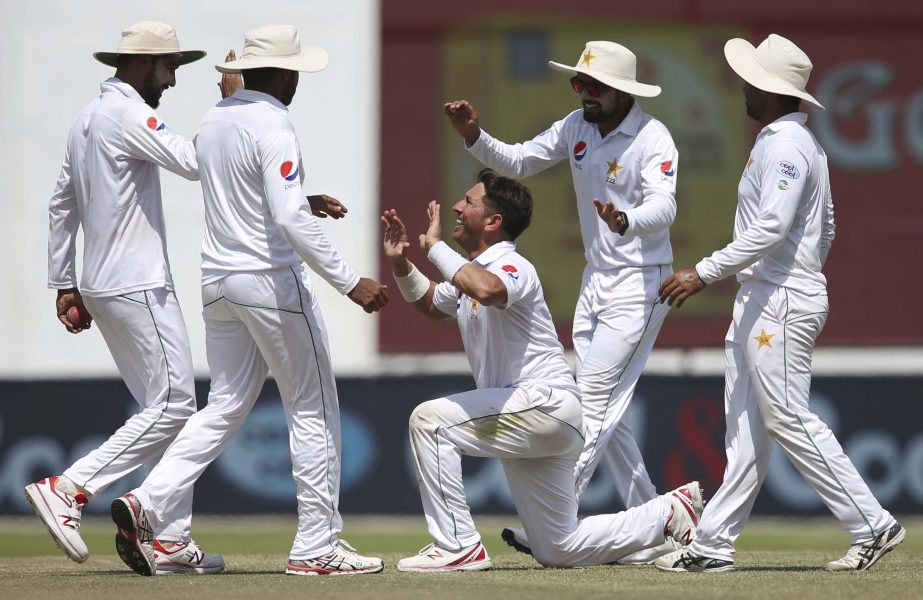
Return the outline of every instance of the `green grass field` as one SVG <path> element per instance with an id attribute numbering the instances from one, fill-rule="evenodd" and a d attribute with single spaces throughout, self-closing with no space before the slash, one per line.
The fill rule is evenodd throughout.
<path id="1" fill-rule="evenodd" d="M 498 538 L 501 527 L 516 523 L 507 518 L 483 518 L 476 520 L 496 567 L 488 572 L 445 574 L 409 574 L 396 572 L 395 562 L 429 543 L 423 518 L 345 517 L 344 537 L 363 553 L 382 556 L 387 564 L 383 574 L 348 577 L 291 577 L 283 574 L 295 524 L 295 517 L 235 518 L 195 517 L 196 540 L 208 551 L 224 553 L 228 569 L 223 575 L 139 577 L 127 569 L 114 552 L 112 524 L 103 518 L 86 518 L 82 530 L 92 555 L 82 566 L 65 559 L 41 524 L 33 518 L 0 519 L 0 598 L 72 598 L 91 599 L 154 597 L 177 599 L 232 598 L 367 598 L 461 598 L 481 600 L 492 598 L 601 598 L 617 594 L 624 598 L 771 598 L 775 600 L 789 598 L 923 598 L 923 517 L 901 519 L 908 532 L 907 540 L 869 571 L 862 573 L 827 573 L 822 568 L 827 561 L 839 557 L 848 546 L 848 539 L 831 518 L 811 520 L 781 519 L 753 519 L 739 541 L 736 572 L 709 575 L 661 573 L 648 566 L 607 566 L 582 569 L 543 569 L 529 557 L 513 552 Z"/>

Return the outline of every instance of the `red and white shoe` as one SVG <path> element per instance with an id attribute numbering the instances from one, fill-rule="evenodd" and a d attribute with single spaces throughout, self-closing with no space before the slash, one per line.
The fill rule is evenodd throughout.
<path id="1" fill-rule="evenodd" d="M 111 507 L 111 516 L 118 528 L 115 540 L 117 552 L 124 563 L 137 573 L 144 576 L 153 576 L 156 572 L 156 568 L 153 544 L 153 532 L 140 501 L 131 492 L 112 501 Z"/>
<path id="2" fill-rule="evenodd" d="M 81 523 L 82 509 L 87 503 L 86 494 L 80 493 L 73 496 L 57 489 L 58 476 L 52 476 L 25 486 L 25 494 L 36 514 L 45 525 L 56 544 L 71 559 L 79 563 L 85 562 L 89 556 L 88 548 L 79 533 Z"/>
<path id="3" fill-rule="evenodd" d="M 480 541 L 475 544 L 456 551 L 446 550 L 435 544 L 431 544 L 422 549 L 417 555 L 401 559 L 396 566 L 399 571 L 410 572 L 440 572 L 485 570 L 492 568 L 492 563 L 483 545 Z"/>
<path id="4" fill-rule="evenodd" d="M 311 559 L 289 559 L 286 574 L 293 575 L 349 575 L 368 574 L 382 572 L 384 565 L 380 558 L 359 555 L 356 550 L 343 540 L 339 540 L 337 546 L 331 553 Z"/>
<path id="5" fill-rule="evenodd" d="M 210 574 L 223 572 L 225 568 L 223 556 L 218 554 L 206 554 L 193 539 L 188 542 L 168 541 L 155 540 L 153 542 L 153 548 L 157 575 L 175 573 L 202 574 Z"/>
<path id="6" fill-rule="evenodd" d="M 672 510 L 664 529 L 664 535 L 672 538 L 684 546 L 691 543 L 705 505 L 701 486 L 698 481 L 693 481 L 672 491 L 669 495 L 672 505 Z"/>

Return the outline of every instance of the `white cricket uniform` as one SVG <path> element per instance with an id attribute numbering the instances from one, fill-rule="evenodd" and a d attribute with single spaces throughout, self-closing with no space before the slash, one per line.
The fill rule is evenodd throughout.
<path id="1" fill-rule="evenodd" d="M 637 100 L 619 126 L 602 139 L 597 126 L 584 120 L 581 109 L 573 112 L 530 141 L 512 146 L 496 140 L 484 131 L 468 151 L 483 163 L 508 177 L 525 178 L 566 159 L 570 162 L 587 264 L 583 276 L 573 324 L 573 340 L 585 422 L 586 444 L 577 464 L 577 495 L 582 495 L 601 457 L 610 470 L 618 492 L 626 507 L 636 506 L 658 496 L 631 431 L 622 420 L 668 310 L 657 301 L 659 287 L 672 271 L 672 252 L 668 229 L 676 216 L 675 187 L 678 153 L 666 126 L 641 110 Z M 593 206 L 594 197 L 609 202 L 628 216 L 629 226 L 623 237 L 610 231 Z"/>
<path id="2" fill-rule="evenodd" d="M 274 375 L 284 404 L 299 511 L 299 526 L 289 558 L 302 561 L 329 553 L 336 547 L 342 522 L 338 509 L 340 470 L 340 428 L 338 402 L 326 330 L 310 281 L 301 269 L 302 260 L 344 295 L 353 289 L 360 279 L 328 242 L 311 211 L 302 190 L 304 174 L 299 144 L 286 107 L 274 97 L 252 90 L 240 90 L 207 112 L 195 136 L 206 209 L 206 230 L 203 246 L 203 299 L 208 363 L 212 380 L 208 405 L 193 416 L 155 469 L 135 493 L 155 524 L 171 509 L 178 493 L 189 489 L 246 420 L 270 371 Z"/>
<path id="3" fill-rule="evenodd" d="M 160 166 L 193 181 L 199 178 L 193 143 L 171 133 L 133 87 L 114 77 L 101 83 L 101 94 L 85 107 L 71 127 L 65 158 L 49 208 L 49 288 L 60 289 L 77 288 L 75 245 L 78 227 L 83 227 L 83 269 L 79 288 L 88 309 L 107 344 L 127 387 L 142 409 L 103 444 L 63 472 L 65 476 L 95 494 L 141 465 L 149 471 L 195 409 L 192 357 L 183 317 L 174 293 L 166 246 L 159 173 Z M 174 509 L 167 513 L 156 531 L 158 539 L 188 541 L 191 523 L 192 491 L 177 498 Z"/>
<path id="4" fill-rule="evenodd" d="M 578 520 L 573 468 L 584 444 L 579 392 L 562 353 L 534 266 L 516 252 L 514 242 L 501 242 L 488 248 L 471 263 L 498 276 L 507 289 L 507 303 L 500 307 L 484 307 L 449 283 L 437 284 L 432 302 L 441 311 L 457 319 L 466 352 L 478 389 L 424 402 L 415 409 L 410 419 L 410 435 L 428 529 L 441 548 L 455 550 L 472 545 L 480 540 L 465 499 L 460 456 L 500 457 L 535 559 L 548 566 L 575 566 L 611 563 L 632 552 L 664 542 L 664 523 L 670 512 L 670 499 L 661 497 L 621 513 Z"/>
<path id="5" fill-rule="evenodd" d="M 834 237 L 833 207 L 826 153 L 805 125 L 806 113 L 790 113 L 761 129 L 740 181 L 733 242 L 696 264 L 698 274 L 707 284 L 736 273 L 740 286 L 734 306 L 733 319 L 725 341 L 726 355 L 725 391 L 727 464 L 722 485 L 706 507 L 690 550 L 696 554 L 733 561 L 735 543 L 746 522 L 767 471 L 774 439 L 851 535 L 853 544 L 868 541 L 895 524 L 892 516 L 881 507 L 844 452 L 833 433 L 809 408 L 812 355 L 816 338 L 826 322 L 828 307 L 825 276 L 820 272 Z"/>

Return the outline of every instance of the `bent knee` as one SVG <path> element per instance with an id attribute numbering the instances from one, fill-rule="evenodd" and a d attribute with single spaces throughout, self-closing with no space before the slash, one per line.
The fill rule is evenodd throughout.
<path id="1" fill-rule="evenodd" d="M 570 568 L 575 566 L 573 555 L 569 544 L 562 540 L 544 543 L 539 546 L 533 545 L 531 549 L 534 557 L 542 566 L 550 568 Z"/>

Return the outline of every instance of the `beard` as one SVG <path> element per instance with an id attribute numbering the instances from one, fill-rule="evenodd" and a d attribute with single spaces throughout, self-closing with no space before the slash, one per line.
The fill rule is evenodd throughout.
<path id="1" fill-rule="evenodd" d="M 152 108 L 156 109 L 159 106 L 159 102 L 163 92 L 163 88 L 156 83 L 153 72 L 149 76 L 142 81 L 142 87 L 143 91 L 141 95 L 146 104 Z"/>
<path id="2" fill-rule="evenodd" d="M 601 104 L 597 102 L 588 102 L 583 104 L 583 117 L 586 122 L 591 123 L 598 123 L 606 121 L 618 113 L 619 108 L 618 101 L 607 111 L 603 109 Z"/>

